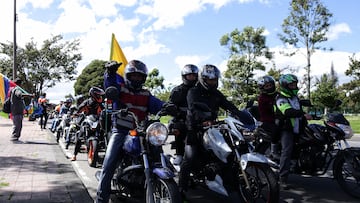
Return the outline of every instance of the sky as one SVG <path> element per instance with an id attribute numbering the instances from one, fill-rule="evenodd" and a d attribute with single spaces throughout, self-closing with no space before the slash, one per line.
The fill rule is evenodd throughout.
<path id="1" fill-rule="evenodd" d="M 221 71 L 225 71 L 229 52 L 219 42 L 222 36 L 236 29 L 241 30 L 248 25 L 256 28 L 265 27 L 266 44 L 274 54 L 274 61 L 277 69 L 288 67 L 292 67 L 301 80 L 304 73 L 302 67 L 306 66 L 306 57 L 300 53 L 290 58 L 278 53 L 286 48 L 277 35 L 282 32 L 281 25 L 283 21 L 290 13 L 289 6 L 290 0 L 100 0 L 17 0 L 16 5 L 17 20 L 16 27 L 17 45 L 22 47 L 33 39 L 40 47 L 45 40 L 59 34 L 63 35 L 65 40 L 80 39 L 80 51 L 83 58 L 78 64 L 77 70 L 79 74 L 94 59 L 109 60 L 111 35 L 114 33 L 128 61 L 135 59 L 142 60 L 148 67 L 150 72 L 154 67 L 158 69 L 165 80 L 165 85 L 176 85 L 181 83 L 180 70 L 186 64 L 196 64 L 199 68 L 206 64 L 216 65 Z M 333 15 L 326 42 L 319 44 L 320 46 L 334 49 L 334 51 L 318 51 L 311 57 L 311 74 L 319 77 L 325 73 L 329 73 L 332 64 L 342 83 L 352 80 L 344 74 L 349 64 L 349 57 L 354 54 L 360 60 L 360 12 L 358 12 L 360 1 L 356 0 L 322 0 L 323 3 Z M 13 32 L 14 0 L 0 0 L 0 42 L 5 43 L 13 42 Z M 51 102 L 56 103 L 70 93 L 74 95 L 73 87 L 74 82 L 63 82 L 45 91 Z M 257 72 L 257 77 L 267 74 L 266 72 Z"/>

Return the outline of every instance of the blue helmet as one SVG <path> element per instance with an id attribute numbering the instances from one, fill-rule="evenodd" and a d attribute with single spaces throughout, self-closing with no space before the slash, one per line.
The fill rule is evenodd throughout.
<path id="1" fill-rule="evenodd" d="M 135 90 L 140 90 L 145 82 L 148 74 L 148 70 L 145 64 L 142 62 L 138 60 L 131 60 L 127 65 L 125 68 L 125 82 L 127 86 Z M 137 73 L 142 75 L 143 76 L 142 80 L 139 81 L 131 80 L 130 77 L 132 73 Z"/>

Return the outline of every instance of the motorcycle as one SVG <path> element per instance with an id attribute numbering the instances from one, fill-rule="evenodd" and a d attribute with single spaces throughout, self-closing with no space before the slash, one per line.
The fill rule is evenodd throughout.
<path id="1" fill-rule="evenodd" d="M 197 160 L 198 166 L 193 167 L 190 178 L 191 186 L 196 186 L 198 185 L 222 195 L 229 197 L 230 192 L 224 184 L 223 177 L 231 173 L 234 174 L 236 179 L 239 184 L 237 190 L 244 202 L 279 202 L 279 186 L 276 175 L 271 167 L 277 167 L 275 163 L 263 155 L 253 151 L 253 146 L 249 141 L 255 128 L 255 122 L 253 117 L 247 113 L 243 114 L 248 116 L 242 121 L 234 117 L 230 116 L 221 121 L 211 122 L 203 122 L 203 128 L 201 148 L 199 152 L 201 159 Z M 175 165 L 173 169 L 179 169 Z M 229 167 L 231 171 L 228 171 Z"/>
<path id="2" fill-rule="evenodd" d="M 96 167 L 96 165 L 99 161 L 99 151 L 106 148 L 107 142 L 106 138 L 104 137 L 103 133 L 100 128 L 100 124 L 99 117 L 98 115 L 87 115 L 84 120 L 81 124 L 82 131 L 84 134 L 84 139 L 86 144 L 87 150 L 88 163 L 90 167 Z"/>
<path id="3" fill-rule="evenodd" d="M 351 148 L 347 140 L 353 136 L 353 132 L 349 122 L 342 113 L 335 112 L 327 114 L 324 120 L 324 125 L 318 124 L 309 124 L 305 126 L 304 133 L 300 134 L 294 145 L 292 160 L 291 172 L 295 174 L 318 176 L 323 175 L 329 171 L 332 163 L 332 174 L 344 192 L 356 198 L 360 198 L 360 148 L 352 147 Z M 264 154 L 270 156 L 270 150 L 271 144 L 269 135 L 260 129 L 255 135 L 255 140 L 254 140 L 256 151 Z M 304 99 L 301 103 L 305 106 L 311 106 L 310 102 Z M 342 101 L 338 101 L 336 106 L 340 105 Z"/>
<path id="4" fill-rule="evenodd" d="M 57 142 L 59 141 L 60 137 L 64 136 L 69 128 L 71 119 L 71 115 L 68 113 L 61 115 L 60 124 L 57 126 L 56 131 L 56 138 Z"/>
<path id="5" fill-rule="evenodd" d="M 114 174 L 112 182 L 112 186 L 117 189 L 111 192 L 124 199 L 142 200 L 147 203 L 164 202 L 181 203 L 181 197 L 176 183 L 174 179 L 175 175 L 168 167 L 166 158 L 162 150 L 162 145 L 164 145 L 168 136 L 168 130 L 166 126 L 159 122 L 160 117 L 159 113 L 155 118 L 145 122 L 139 123 L 136 117 L 132 112 L 122 109 L 123 110 L 113 111 L 110 113 L 117 117 L 117 125 L 124 126 L 130 131 L 125 140 L 123 149 L 125 153 L 124 158 L 119 162 Z M 99 181 L 101 171 L 97 171 L 95 175 Z"/>

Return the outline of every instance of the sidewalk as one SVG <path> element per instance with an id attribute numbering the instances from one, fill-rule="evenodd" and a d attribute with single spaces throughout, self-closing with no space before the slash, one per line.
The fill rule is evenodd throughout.
<path id="1" fill-rule="evenodd" d="M 41 130 L 37 121 L 29 121 L 24 117 L 22 133 L 19 141 L 10 141 L 12 126 L 12 120 L 0 117 L 0 203 L 7 202 L 11 203 L 16 202 L 37 203 L 58 202 L 75 203 L 79 202 L 84 203 L 93 202 L 85 187 L 80 179 L 76 174 L 70 162 L 66 158 L 61 150 L 60 146 L 56 142 L 55 137 L 51 134 L 49 130 Z"/>

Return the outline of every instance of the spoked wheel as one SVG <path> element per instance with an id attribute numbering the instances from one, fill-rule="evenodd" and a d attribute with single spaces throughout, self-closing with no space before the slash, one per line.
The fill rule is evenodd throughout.
<path id="1" fill-rule="evenodd" d="M 337 181 L 341 188 L 348 194 L 356 198 L 360 198 L 360 155 L 354 155 L 356 154 L 345 156 L 345 154 L 341 154 L 343 155 L 338 156 L 334 163 L 334 177 Z"/>
<path id="2" fill-rule="evenodd" d="M 90 167 L 96 167 L 96 164 L 98 160 L 98 141 L 96 140 L 89 140 L 88 155 L 88 163 Z"/>
<path id="3" fill-rule="evenodd" d="M 254 163 L 248 163 L 246 170 L 245 170 L 250 187 L 248 188 L 246 185 L 245 180 L 241 177 L 240 188 L 240 192 L 245 202 L 253 202 L 251 203 L 264 202 L 268 203 L 275 202 L 279 202 L 279 197 L 280 193 L 279 189 L 279 185 L 275 174 L 269 166 L 264 164 Z"/>
<path id="4" fill-rule="evenodd" d="M 147 203 L 151 202 L 149 198 L 154 198 L 153 202 L 158 203 L 180 203 L 182 202 L 181 197 L 179 190 L 175 181 L 171 179 L 159 179 L 157 178 L 153 180 L 153 194 L 149 194 L 148 189 L 147 187 L 146 192 L 146 196 L 145 198 Z"/>

